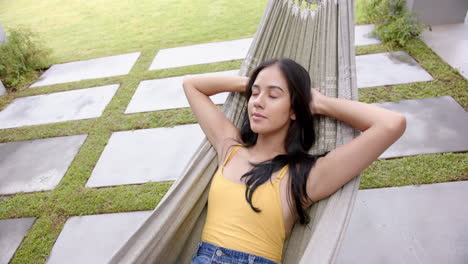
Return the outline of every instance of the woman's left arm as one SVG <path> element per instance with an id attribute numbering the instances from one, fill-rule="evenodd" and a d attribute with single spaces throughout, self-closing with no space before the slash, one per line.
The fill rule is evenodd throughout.
<path id="1" fill-rule="evenodd" d="M 328 116 L 345 122 L 362 132 L 359 136 L 347 143 L 333 150 L 325 156 L 319 159 L 311 170 L 308 178 L 307 187 L 307 193 L 311 200 L 315 202 L 332 194 L 370 165 L 374 161 L 404 133 L 406 126 L 406 120 L 404 116 L 400 114 L 377 106 L 355 101 L 328 97 L 319 93 L 314 90 L 311 104 L 311 108 L 314 114 L 319 114 Z"/>

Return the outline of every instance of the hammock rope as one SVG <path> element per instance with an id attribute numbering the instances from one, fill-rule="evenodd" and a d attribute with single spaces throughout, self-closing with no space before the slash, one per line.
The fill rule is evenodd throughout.
<path id="1" fill-rule="evenodd" d="M 268 3 L 251 46 L 240 70 L 240 75 L 249 76 L 253 69 L 263 61 L 272 58 L 285 57 L 295 60 L 309 71 L 313 87 L 327 96 L 357 100 L 356 74 L 354 52 L 354 12 L 352 0 L 270 0 Z M 206 206 L 210 181 L 217 168 L 216 153 L 206 138 L 185 168 L 182 175 L 172 186 L 149 217 L 137 231 L 113 257 L 110 263 L 189 263 L 199 241 L 206 216 Z M 307 226 L 296 224 L 285 244 L 283 255 L 283 263 L 291 264 L 300 263 L 334 263 L 349 220 L 359 184 L 360 176 L 357 176 L 331 196 L 316 203 L 306 211 L 311 216 L 311 223 Z M 357 136 L 357 131 L 339 121 L 326 117 L 321 117 L 316 120 L 317 144 L 310 150 L 310 154 L 319 154 L 333 149 Z M 245 98 L 239 93 L 231 93 L 222 108 L 224 113 L 239 128 L 246 106 Z"/>

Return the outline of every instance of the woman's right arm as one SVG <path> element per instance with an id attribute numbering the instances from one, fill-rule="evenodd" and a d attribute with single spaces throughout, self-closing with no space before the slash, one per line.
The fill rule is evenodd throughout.
<path id="1" fill-rule="evenodd" d="M 234 125 L 211 100 L 208 96 L 223 92 L 244 92 L 248 82 L 248 77 L 236 76 L 202 75 L 196 76 L 186 76 L 183 81 L 183 88 L 189 103 L 196 118 L 206 136 L 218 154 L 218 159 L 222 159 L 228 143 L 228 139 L 240 140 L 240 132 Z"/>
<path id="2" fill-rule="evenodd" d="M 313 90 L 311 108 L 315 114 L 325 115 L 345 122 L 362 132 L 361 134 L 349 142 L 331 151 L 325 156 L 318 159 L 315 165 L 311 170 L 307 184 L 307 188 L 308 194 L 312 201 L 317 201 L 330 195 L 356 176 L 374 161 L 404 133 L 406 126 L 406 120 L 404 116 L 398 113 L 377 106 L 356 101 L 327 97 Z"/>

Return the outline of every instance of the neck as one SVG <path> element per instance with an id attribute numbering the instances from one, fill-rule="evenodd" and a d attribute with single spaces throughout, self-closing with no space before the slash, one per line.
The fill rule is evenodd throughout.
<path id="1" fill-rule="evenodd" d="M 271 159 L 278 155 L 287 153 L 284 144 L 285 138 L 287 133 L 287 129 L 273 134 L 259 134 L 255 145 L 250 148 L 249 152 L 252 162 L 259 162 Z"/>

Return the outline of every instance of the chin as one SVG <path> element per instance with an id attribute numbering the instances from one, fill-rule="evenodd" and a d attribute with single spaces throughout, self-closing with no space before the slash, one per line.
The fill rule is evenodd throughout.
<path id="1" fill-rule="evenodd" d="M 257 126 L 256 125 L 252 125 L 252 123 L 250 123 L 250 128 L 253 132 L 258 134 L 261 133 L 261 129 Z"/>
<path id="2" fill-rule="evenodd" d="M 265 127 L 256 125 L 252 125 L 251 123 L 250 127 L 253 132 L 257 134 L 268 134 L 272 130 Z"/>

